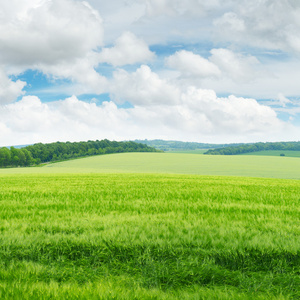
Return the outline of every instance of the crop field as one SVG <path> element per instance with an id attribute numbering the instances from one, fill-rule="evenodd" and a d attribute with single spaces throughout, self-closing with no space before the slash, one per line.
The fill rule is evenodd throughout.
<path id="1" fill-rule="evenodd" d="M 192 154 L 203 154 L 208 150 L 206 149 L 202 149 L 204 150 L 198 149 L 196 150 L 171 150 L 166 152 L 169 153 L 177 153 Z"/>
<path id="2" fill-rule="evenodd" d="M 43 173 L 47 174 L 52 173 L 138 173 L 185 174 L 235 176 L 275 178 L 296 179 L 300 179 L 300 159 L 295 157 L 256 156 L 236 155 L 232 156 L 218 155 L 203 155 L 176 153 L 119 153 L 121 154 L 102 155 L 50 164 L 43 167 L 27 168 L 0 169 L 0 174 L 39 174 Z"/>
<path id="3" fill-rule="evenodd" d="M 253 152 L 242 154 L 243 155 L 254 155 L 271 156 L 280 156 L 282 154 L 287 157 L 300 157 L 300 151 L 296 151 L 280 150 L 268 150 L 264 151 L 261 151 Z"/>
<path id="4" fill-rule="evenodd" d="M 298 299 L 300 295 L 299 265 L 300 261 L 299 195 L 300 181 L 292 180 L 160 174 L 25 174 L 5 175 L 1 174 L 0 179 L 1 223 L 0 228 L 0 299 L 134 299 Z"/>
<path id="5" fill-rule="evenodd" d="M 225 161 L 219 156 L 206 156 L 190 154 L 133 153 L 107 155 L 76 160 L 34 168 L 5 169 L 0 172 L 0 299 L 300 299 L 300 206 L 300 180 L 287 179 L 242 177 L 254 171 L 267 177 L 269 170 L 257 167 L 265 158 L 269 167 L 276 161 L 286 162 L 284 173 L 273 167 L 273 177 L 297 178 L 297 172 L 293 168 L 299 159 L 291 158 L 250 156 L 253 171 L 244 165 L 238 170 L 238 163 L 231 169 L 233 160 Z M 218 163 L 223 169 L 219 172 L 224 175 L 227 165 L 227 176 L 192 175 L 188 173 L 209 171 L 209 164 L 215 173 Z M 205 162 L 192 157 L 210 158 Z M 244 159 L 245 155 L 233 158 Z M 185 165 L 182 155 L 186 155 Z M 239 172 L 239 177 L 232 176 Z"/>

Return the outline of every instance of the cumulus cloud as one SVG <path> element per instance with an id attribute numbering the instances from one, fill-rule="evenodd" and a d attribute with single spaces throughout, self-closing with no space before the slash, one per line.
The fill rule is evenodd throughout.
<path id="1" fill-rule="evenodd" d="M 100 139 L 161 138 L 200 141 L 230 141 L 268 140 L 279 136 L 287 138 L 287 132 L 293 132 L 294 140 L 299 134 L 291 124 L 280 121 L 276 114 L 278 107 L 273 109 L 253 99 L 262 95 L 266 99 L 273 98 L 282 111 L 298 114 L 298 107 L 289 101 L 299 95 L 300 87 L 294 82 L 299 76 L 299 59 L 286 59 L 279 63 L 266 59 L 269 54 L 259 52 L 259 48 L 279 49 L 291 53 L 299 53 L 300 41 L 298 34 L 300 27 L 299 19 L 300 3 L 291 0 L 279 1 L 236 1 L 162 0 L 103 1 L 89 0 L 100 10 L 95 10 L 86 1 L 68 0 L 36 0 L 28 1 L 14 0 L 8 1 L 0 0 L 0 138 L 7 144 L 22 144 L 43 141 Z M 12 78 L 28 69 L 39 70 L 48 76 L 49 89 L 52 93 L 51 80 L 64 78 L 70 81 L 68 94 L 109 93 L 111 100 L 98 105 L 81 101 L 75 96 L 57 101 L 45 103 L 36 96 L 25 96 L 19 101 L 12 103 L 22 95 L 26 82 Z M 208 45 L 200 53 L 209 53 L 205 57 L 197 54 L 201 49 L 193 51 L 183 50 L 175 52 L 168 45 L 169 41 L 177 49 L 191 49 L 200 45 Z M 112 78 L 106 78 L 101 74 L 102 62 L 112 65 L 103 67 L 113 73 Z M 148 49 L 151 44 L 156 44 L 158 49 L 156 55 Z M 244 97 L 218 97 L 217 94 L 227 95 L 232 94 L 244 95 Z M 142 65 L 134 71 L 130 65 L 138 63 Z M 118 104 L 128 103 L 130 108 L 119 108 Z M 105 28 L 106 47 L 102 48 Z M 219 49 L 208 48 L 211 44 L 218 45 Z M 213 19 L 215 35 L 211 34 Z M 39 90 L 40 86 L 36 84 L 32 90 Z M 150 67 L 146 65 L 149 61 L 154 62 Z M 270 70 L 271 76 L 266 72 L 265 67 Z"/>
<path id="2" fill-rule="evenodd" d="M 133 33 L 129 32 L 124 32 L 116 41 L 114 47 L 110 48 L 105 48 L 99 53 L 98 58 L 99 62 L 105 62 L 113 65 L 114 66 L 122 66 L 128 64 L 134 64 L 140 62 L 145 62 L 151 60 L 155 57 L 154 53 L 150 51 L 146 43 L 142 40 L 137 38 Z"/>
<path id="3" fill-rule="evenodd" d="M 218 98 L 214 91 L 193 88 L 189 88 L 187 93 L 183 94 L 183 103 L 189 107 L 193 111 L 195 118 L 198 113 L 204 114 L 211 124 L 211 128 L 216 132 L 240 132 L 265 131 L 273 130 L 275 128 L 280 128 L 282 124 L 278 119 L 274 110 L 267 106 L 261 105 L 255 100 L 253 99 L 238 97 L 232 95 L 226 98 Z"/>
<path id="4" fill-rule="evenodd" d="M 175 105 L 170 106 L 163 103 L 156 103 L 151 106 L 142 106 L 138 105 L 127 109 L 119 108 L 112 101 L 104 102 L 100 105 L 84 102 L 73 96 L 63 100 L 49 103 L 43 103 L 36 96 L 25 96 L 22 100 L 15 103 L 0 106 L 0 117 L 1 139 L 12 144 L 25 144 L 30 142 L 72 141 L 107 138 L 119 140 L 141 138 L 161 138 L 191 140 L 207 140 L 211 138 L 232 138 L 243 137 L 248 139 L 260 137 L 268 140 L 288 129 L 292 132 L 293 127 L 280 121 L 273 110 L 266 106 L 260 105 L 256 100 L 231 96 L 224 98 L 220 98 L 212 91 L 191 87 L 187 90 L 181 91 L 180 102 Z"/>
<path id="5" fill-rule="evenodd" d="M 241 82 L 246 82 L 254 80 L 260 76 L 258 68 L 260 64 L 257 58 L 251 55 L 245 55 L 231 51 L 232 50 L 226 49 L 221 48 L 219 49 L 212 49 L 211 54 L 210 61 L 220 68 L 225 76 L 228 76 L 234 80 L 238 82 L 243 81 Z"/>
<path id="6" fill-rule="evenodd" d="M 0 69 L 0 104 L 6 104 L 14 101 L 20 96 L 24 93 L 22 89 L 26 86 L 26 82 L 20 80 L 14 81 L 11 80 L 1 68 Z"/>
<path id="7" fill-rule="evenodd" d="M 165 80 L 162 79 L 146 65 L 143 65 L 131 74 L 126 71 L 121 69 L 115 72 L 113 81 L 110 84 L 110 92 L 114 100 L 121 102 L 129 101 L 132 105 L 149 106 L 162 103 L 168 105 L 173 105 L 179 102 L 180 94 L 179 89 L 171 85 Z"/>
<path id="8" fill-rule="evenodd" d="M 222 16 L 216 19 L 214 23 L 216 27 L 216 33 L 220 39 L 234 42 L 238 44 L 244 44 L 261 48 L 278 49 L 285 51 L 300 52 L 300 41 L 298 33 L 300 29 L 299 16 L 300 18 L 300 2 L 292 0 L 278 1 L 267 0 L 263 1 L 253 1 L 241 0 L 243 1 L 234 2 L 230 11 L 225 12 Z"/>
<path id="9" fill-rule="evenodd" d="M 70 79 L 94 88 L 95 93 L 99 91 L 98 86 L 103 85 L 103 78 L 95 72 L 94 68 L 97 63 L 93 55 L 98 48 L 103 44 L 103 29 L 102 20 L 98 12 L 91 7 L 87 2 L 83 1 L 59 0 L 37 0 L 29 1 L 14 0 L 10 1 L 1 1 L 0 36 L 0 62 L 9 69 L 13 73 L 20 73 L 29 68 L 40 70 L 50 76 Z"/>
<path id="10" fill-rule="evenodd" d="M 101 94 L 107 90 L 107 79 L 96 71 L 94 68 L 97 63 L 95 58 L 96 54 L 90 53 L 84 58 L 75 59 L 73 63 L 63 62 L 59 64 L 49 65 L 41 64 L 37 68 L 50 77 L 55 79 L 59 79 L 63 78 L 70 79 L 75 85 L 73 90 L 80 94 L 88 93 L 92 93 Z"/>
<path id="11" fill-rule="evenodd" d="M 221 75 L 221 71 L 219 70 L 218 66 L 206 59 L 189 51 L 183 50 L 177 52 L 173 55 L 168 57 L 166 60 L 167 67 L 168 66 L 181 72 L 184 76 L 189 77 L 194 77 L 194 76 L 202 78 L 209 77 L 217 77 Z"/>
<path id="12" fill-rule="evenodd" d="M 184 15 L 191 15 L 202 16 L 209 11 L 220 7 L 220 1 L 218 0 L 205 1 L 189 0 L 147 0 L 145 4 L 146 6 L 146 15 L 150 17 L 161 15 L 177 16 Z"/>
<path id="13" fill-rule="evenodd" d="M 1 119 L 12 132 L 26 132 L 30 131 L 37 132 L 41 132 L 49 127 L 50 123 L 56 120 L 55 114 L 51 113 L 47 104 L 43 104 L 38 97 L 34 96 L 25 96 L 18 102 L 1 107 L 0 108 L 0 113 Z"/>
<path id="14" fill-rule="evenodd" d="M 41 63 L 52 64 L 84 56 L 89 51 L 95 49 L 102 44 L 103 32 L 102 25 L 102 21 L 97 11 L 93 10 L 86 2 L 73 1 L 69 0 L 36 0 L 28 2 L 14 0 L 3 6 L 2 3 L 8 1 L 1 1 L 2 15 L 6 17 L 0 19 L 0 42 L 1 60 L 6 63 L 28 65 Z"/>
<path id="15" fill-rule="evenodd" d="M 211 55 L 207 59 L 190 51 L 182 50 L 164 59 L 167 66 L 176 71 L 174 74 L 178 84 L 186 86 L 193 85 L 202 87 L 211 85 L 213 89 L 222 86 L 226 86 L 229 91 L 235 87 L 239 87 L 242 83 L 243 86 L 251 84 L 259 79 L 266 77 L 270 80 L 270 73 L 264 68 L 256 57 L 239 53 L 228 49 L 220 48 L 210 50 Z"/>

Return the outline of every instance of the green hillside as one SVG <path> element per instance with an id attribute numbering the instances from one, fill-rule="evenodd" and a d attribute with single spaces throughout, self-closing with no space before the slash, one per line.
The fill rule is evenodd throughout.
<path id="1" fill-rule="evenodd" d="M 43 167 L 33 168 L 0 169 L 0 174 L 28 173 L 123 173 L 168 173 L 187 174 L 210 175 L 237 176 L 280 178 L 300 179 L 300 160 L 297 158 L 286 157 L 258 156 L 234 156 L 202 155 L 175 153 L 122 153 L 97 156 L 50 164 Z"/>
<path id="2" fill-rule="evenodd" d="M 231 144 L 212 144 L 206 143 L 190 142 L 186 142 L 170 140 L 162 140 L 158 139 L 154 140 L 149 140 L 145 139 L 147 140 L 136 140 L 133 142 L 141 143 L 160 150 L 168 152 L 169 151 L 191 151 L 207 149 L 221 148 L 222 147 L 234 146 L 243 145 L 239 143 Z"/>
<path id="3" fill-rule="evenodd" d="M 282 150 L 264 150 L 266 151 L 261 151 L 246 153 L 240 155 L 251 155 L 268 156 L 278 156 L 295 157 L 300 157 L 300 151 Z"/>
<path id="4" fill-rule="evenodd" d="M 255 152 L 275 150 L 284 151 L 300 151 L 300 142 L 268 142 L 264 143 L 262 142 L 258 142 L 260 143 L 243 144 L 235 146 L 233 145 L 229 145 L 225 147 L 216 149 L 211 149 L 204 153 L 205 154 L 216 155 L 236 155 Z"/>

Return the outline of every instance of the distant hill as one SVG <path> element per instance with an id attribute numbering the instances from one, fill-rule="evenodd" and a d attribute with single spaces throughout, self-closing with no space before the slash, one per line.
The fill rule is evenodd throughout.
<path id="1" fill-rule="evenodd" d="M 224 147 L 216 149 L 210 149 L 203 154 L 218 155 L 236 155 L 255 152 L 262 151 L 276 150 L 285 151 L 300 151 L 300 143 L 299 141 L 297 142 L 268 142 L 264 143 L 260 142 L 261 143 L 244 144 L 235 146 L 231 145 L 227 147 Z"/>
<path id="2" fill-rule="evenodd" d="M 221 148 L 229 146 L 237 146 L 242 145 L 241 143 L 231 144 L 214 144 L 204 143 L 190 142 L 186 142 L 170 140 L 168 140 L 170 141 L 157 139 L 153 140 L 149 140 L 145 139 L 147 140 L 134 140 L 134 142 L 145 144 L 156 149 L 168 152 L 169 151 L 184 151 L 197 150 L 210 149 Z"/>

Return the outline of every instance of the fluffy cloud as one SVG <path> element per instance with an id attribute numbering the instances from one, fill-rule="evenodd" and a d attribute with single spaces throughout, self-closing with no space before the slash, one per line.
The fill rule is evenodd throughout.
<path id="1" fill-rule="evenodd" d="M 221 72 L 217 66 L 213 63 L 208 60 L 203 58 L 199 55 L 197 55 L 189 51 L 183 50 L 177 52 L 173 55 L 167 58 L 166 61 L 167 66 L 168 66 L 181 72 L 184 76 L 189 77 L 194 77 L 194 76 L 202 78 L 209 77 L 217 77 L 221 75 Z"/>
<path id="2" fill-rule="evenodd" d="M 189 15 L 193 15 L 202 16 L 210 10 L 215 9 L 220 7 L 220 1 L 218 0 L 205 1 L 189 0 L 146 0 L 146 14 L 151 17 L 161 15 L 167 15 L 176 16 L 188 14 Z"/>
<path id="3" fill-rule="evenodd" d="M 128 109 L 118 108 L 114 102 L 104 102 L 100 105 L 80 101 L 75 96 L 59 101 L 48 103 L 42 103 L 36 96 L 25 96 L 21 101 L 11 104 L 0 106 L 0 126 L 1 130 L 0 137 L 5 143 L 14 144 L 23 144 L 35 142 L 49 142 L 59 140 L 64 141 L 68 140 L 72 141 L 107 138 L 119 140 L 141 138 L 156 138 L 211 141 L 217 137 L 221 141 L 230 139 L 234 141 L 244 141 L 275 138 L 286 130 L 293 132 L 293 127 L 280 121 L 273 110 L 266 106 L 261 105 L 253 99 L 239 98 L 232 96 L 225 98 L 218 98 L 213 91 L 191 87 L 185 91 L 181 91 L 179 103 L 171 106 L 157 102 L 149 106 L 142 106 L 138 105 Z"/>
<path id="4" fill-rule="evenodd" d="M 234 52 L 228 49 L 220 48 L 218 49 L 213 49 L 210 51 L 211 55 L 206 59 L 201 56 L 189 51 L 183 50 L 179 51 L 165 59 L 165 62 L 167 66 L 176 71 L 173 77 L 176 77 L 177 84 L 187 86 L 191 85 L 200 86 L 211 86 L 212 89 L 216 89 L 221 86 L 226 87 L 228 91 L 232 90 L 233 91 L 243 83 L 243 88 L 264 77 L 270 79 L 270 74 L 263 67 L 256 57 Z"/>
<path id="5" fill-rule="evenodd" d="M 1 3 L 2 16 L 0 20 L 0 43 L 1 61 L 7 63 L 24 65 L 45 64 L 52 64 L 59 63 L 63 61 L 71 61 L 75 58 L 82 57 L 88 52 L 99 47 L 102 43 L 103 34 L 102 21 L 97 11 L 93 10 L 86 2 L 73 1 L 69 0 L 37 0 L 26 2 L 18 0 L 10 1 L 8 6 L 7 1 L 2 0 Z"/>
<path id="6" fill-rule="evenodd" d="M 230 133 L 250 132 L 271 131 L 277 128 L 279 128 L 284 124 L 278 120 L 275 111 L 269 107 L 261 105 L 255 100 L 246 98 L 236 97 L 232 95 L 226 98 L 218 98 L 214 92 L 210 90 L 205 90 L 193 88 L 189 88 L 187 93 L 183 94 L 183 104 L 187 106 L 193 112 L 195 120 L 198 113 L 206 116 L 207 120 L 209 120 L 213 133 L 219 133 L 223 132 L 225 133 L 232 132 Z"/>
<path id="7" fill-rule="evenodd" d="M 101 94 L 107 90 L 107 79 L 96 71 L 94 68 L 97 63 L 95 58 L 97 54 L 90 53 L 84 58 L 75 59 L 73 63 L 63 62 L 59 64 L 49 65 L 42 64 L 38 66 L 38 69 L 52 78 L 57 79 L 64 78 L 69 79 L 75 84 L 72 91 L 78 94 L 91 93 Z"/>
<path id="8" fill-rule="evenodd" d="M 227 141 L 251 141 L 288 138 L 290 131 L 294 141 L 300 135 L 289 122 L 283 122 L 278 119 L 276 111 L 298 114 L 299 110 L 295 103 L 300 90 L 294 79 L 300 75 L 299 58 L 291 56 L 300 51 L 299 24 L 300 4 L 292 0 L 272 1 L 220 0 L 205 1 L 193 0 L 136 0 L 128 1 L 118 0 L 109 2 L 92 0 L 36 0 L 28 1 L 14 0 L 8 1 L 0 0 L 1 8 L 0 21 L 0 138 L 7 144 L 20 144 L 43 141 L 100 139 L 157 138 L 220 142 Z M 37 97 L 27 95 L 20 101 L 12 103 L 22 95 L 26 82 L 12 78 L 28 69 L 38 69 L 48 76 L 47 88 L 52 94 L 51 80 L 64 78 L 70 80 L 68 94 L 109 93 L 112 100 L 98 105 L 81 101 L 75 96 L 58 101 L 45 103 Z M 251 98 L 276 100 L 266 106 Z M 41 86 L 33 82 L 32 92 L 37 91 L 42 95 Z M 276 58 L 274 53 L 282 55 L 282 51 L 290 51 L 288 56 Z M 231 96 L 220 98 L 217 94 L 227 95 L 231 94 L 244 95 L 244 97 Z M 260 48 L 281 49 L 277 51 L 260 52 Z M 132 64 L 142 64 L 138 69 L 132 72 Z M 148 44 L 156 48 L 156 55 L 149 50 Z M 127 103 L 130 108 L 121 108 L 117 105 Z M 200 52 L 209 54 L 205 57 L 195 54 Z M 113 74 L 111 78 L 105 78 L 102 74 Z M 209 45 L 218 45 L 218 49 L 211 49 Z M 198 45 L 205 47 L 191 52 Z M 186 49 L 175 53 L 173 49 Z M 91 7 L 88 2 L 94 5 L 98 10 Z M 105 49 L 103 44 L 105 28 Z M 146 66 L 149 61 L 154 64 Z M 112 66 L 100 65 L 106 63 Z"/>
<path id="9" fill-rule="evenodd" d="M 300 52 L 300 42 L 299 35 L 300 25 L 299 21 L 300 15 L 300 2 L 292 0 L 278 1 L 267 0 L 263 1 L 253 1 L 244 0 L 233 2 L 231 11 L 227 11 L 223 16 L 215 20 L 216 31 L 222 40 L 232 41 L 238 44 L 244 44 L 262 48 L 279 49 L 285 51 Z"/>
<path id="10" fill-rule="evenodd" d="M 179 102 L 180 94 L 178 89 L 159 77 L 156 73 L 152 72 L 148 66 L 142 65 L 141 67 L 131 74 L 121 69 L 114 73 L 114 78 L 110 86 L 110 91 L 114 100 L 121 103 L 127 101 L 134 105 L 143 106 L 149 106 L 158 104 L 173 105 Z"/>
<path id="11" fill-rule="evenodd" d="M 26 84 L 27 83 L 20 80 L 14 81 L 13 81 L 7 77 L 7 76 L 4 71 L 0 69 L 0 104 L 6 104 L 15 101 L 19 96 L 23 94 L 23 91 L 22 91 Z"/>
<path id="12" fill-rule="evenodd" d="M 97 62 L 94 55 L 98 47 L 102 45 L 103 35 L 103 29 L 102 20 L 98 12 L 91 7 L 87 2 L 66 0 L 34 0 L 29 2 L 17 0 L 10 1 L 1 1 L 0 36 L 0 62 L 12 73 L 20 73 L 27 69 L 37 69 L 54 78 L 66 78 L 86 86 L 88 91 L 99 92 L 103 90 L 104 80 L 94 69 Z M 21 87 L 21 83 L 16 81 L 15 86 Z"/>
<path id="13" fill-rule="evenodd" d="M 256 57 L 249 55 L 246 56 L 232 51 L 227 49 L 219 49 L 212 49 L 211 52 L 212 56 L 208 59 L 212 62 L 219 67 L 224 75 L 229 77 L 238 82 L 246 82 L 254 80 L 260 76 L 258 68 L 260 64 Z"/>
<path id="14" fill-rule="evenodd" d="M 124 32 L 116 41 L 114 47 L 110 48 L 105 48 L 99 53 L 98 58 L 99 62 L 105 62 L 113 65 L 114 66 L 122 66 L 128 64 L 132 64 L 140 62 L 143 62 L 151 60 L 155 57 L 154 53 L 150 51 L 147 45 L 143 40 L 139 39 L 133 34 L 130 32 Z"/>

